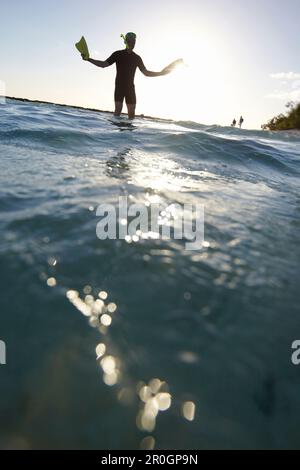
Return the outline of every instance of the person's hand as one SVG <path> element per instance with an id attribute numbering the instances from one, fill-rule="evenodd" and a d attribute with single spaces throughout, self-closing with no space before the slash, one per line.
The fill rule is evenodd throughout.
<path id="1" fill-rule="evenodd" d="M 162 73 L 165 75 L 170 73 L 174 70 L 176 66 L 183 64 L 183 59 L 179 59 L 173 62 L 162 70 Z"/>
<path id="2" fill-rule="evenodd" d="M 172 69 L 178 66 L 179 65 L 183 65 L 184 63 L 183 59 L 181 58 L 182 59 L 178 59 L 173 62 L 171 63 L 173 64 L 170 64 L 169 68 L 173 68 Z"/>

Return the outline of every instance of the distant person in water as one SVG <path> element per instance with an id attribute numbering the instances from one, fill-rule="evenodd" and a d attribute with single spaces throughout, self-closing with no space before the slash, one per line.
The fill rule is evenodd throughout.
<path id="1" fill-rule="evenodd" d="M 148 71 L 143 62 L 142 58 L 133 51 L 136 44 L 136 34 L 131 32 L 124 36 L 122 36 L 125 42 L 126 48 L 115 52 L 105 61 L 96 60 L 89 58 L 88 61 L 98 67 L 105 68 L 115 63 L 116 63 L 117 73 L 115 85 L 115 116 L 120 116 L 122 111 L 124 98 L 126 102 L 128 110 L 128 115 L 129 119 L 135 119 L 136 97 L 134 81 L 137 66 L 143 74 L 148 77 L 155 77 L 169 74 L 179 63 L 183 63 L 182 59 L 173 62 L 159 72 Z M 83 55 L 82 56 L 83 60 L 86 60 Z"/>
<path id="2" fill-rule="evenodd" d="M 239 127 L 241 128 L 244 121 L 243 117 L 241 115 L 239 122 Z"/>
<path id="3" fill-rule="evenodd" d="M 236 120 L 234 119 L 231 125 L 231 127 L 235 127 L 236 125 Z"/>

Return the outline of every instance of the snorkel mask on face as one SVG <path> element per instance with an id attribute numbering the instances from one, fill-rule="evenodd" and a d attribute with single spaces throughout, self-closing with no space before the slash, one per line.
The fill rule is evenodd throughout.
<path id="1" fill-rule="evenodd" d="M 131 39 L 134 40 L 136 40 L 136 34 L 132 32 L 130 32 L 126 34 L 126 35 L 125 37 L 122 33 L 121 36 L 121 38 L 123 38 L 125 44 L 127 49 L 129 49 L 129 46 L 127 41 Z"/>

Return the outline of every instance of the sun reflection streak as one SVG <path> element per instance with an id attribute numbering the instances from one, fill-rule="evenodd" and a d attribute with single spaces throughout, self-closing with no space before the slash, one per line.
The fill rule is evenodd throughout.
<path id="1" fill-rule="evenodd" d="M 158 191 L 164 190 L 175 191 L 179 191 L 186 182 L 187 178 L 182 178 L 183 169 L 178 163 L 171 159 L 170 159 L 168 155 L 143 153 L 133 160 L 131 166 L 131 181 L 134 185 L 143 187 Z M 160 197 L 157 193 L 153 195 L 148 195 L 148 204 L 160 203 Z"/>
<path id="2" fill-rule="evenodd" d="M 142 406 L 137 416 L 136 422 L 138 428 L 142 431 L 153 432 L 156 426 L 156 421 L 160 411 L 166 411 L 171 407 L 172 399 L 171 394 L 165 390 L 169 389 L 166 382 L 156 379 L 152 379 L 148 385 L 142 383 L 138 385 L 138 389 L 137 392 L 141 402 Z"/>
<path id="3" fill-rule="evenodd" d="M 75 290 L 68 290 L 65 295 L 72 305 L 83 315 L 89 318 L 90 327 L 97 328 L 103 339 L 95 348 L 96 359 L 103 374 L 103 381 L 106 386 L 113 387 L 119 385 L 121 386 L 123 373 L 121 372 L 122 366 L 122 362 L 116 354 L 112 354 L 107 333 L 112 324 L 112 317 L 118 309 L 117 303 L 112 302 L 104 303 L 110 295 L 105 291 L 100 291 L 94 297 L 92 294 L 93 290 L 91 286 L 84 286 L 83 291 L 84 296 L 82 299 L 79 292 Z M 158 378 L 153 378 L 147 383 L 138 381 L 134 387 L 139 406 L 136 418 L 136 423 L 137 427 L 141 432 L 150 434 L 156 429 L 159 413 L 169 411 L 174 401 L 167 382 Z M 131 405 L 135 402 L 132 387 L 124 386 L 118 390 L 117 399 L 125 405 Z M 194 402 L 184 402 L 181 406 L 181 414 L 184 419 L 192 422 L 195 418 L 195 406 Z M 156 442 L 152 435 L 148 435 L 140 441 L 140 449 L 154 450 Z"/>
<path id="4" fill-rule="evenodd" d="M 194 402 L 188 401 L 189 402 L 185 402 L 182 407 L 182 413 L 185 419 L 189 421 L 193 421 L 195 418 L 195 412 L 196 408 Z"/>

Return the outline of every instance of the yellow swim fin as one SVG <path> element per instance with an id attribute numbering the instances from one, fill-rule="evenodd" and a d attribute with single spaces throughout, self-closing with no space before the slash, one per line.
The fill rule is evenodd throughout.
<path id="1" fill-rule="evenodd" d="M 78 43 L 75 44 L 75 45 L 77 49 L 83 56 L 85 60 L 88 60 L 90 56 L 88 47 L 85 39 L 83 35 L 81 39 Z"/>

